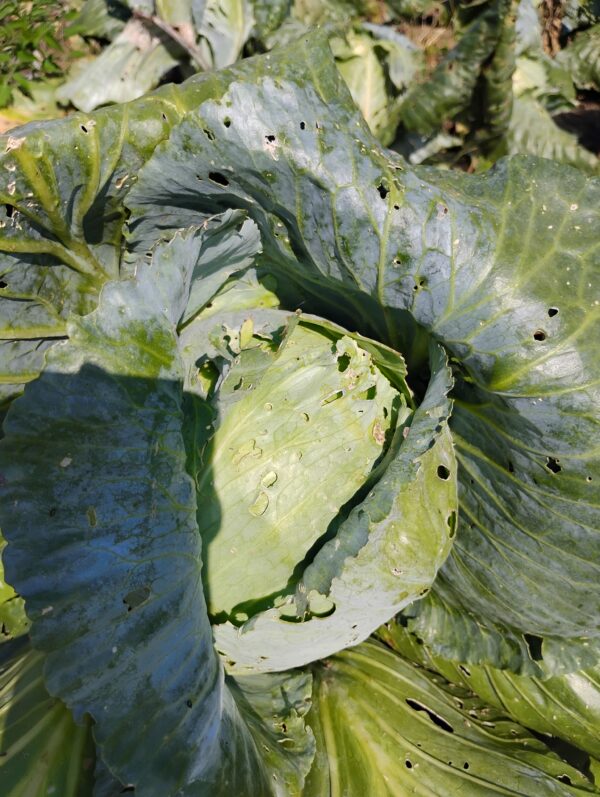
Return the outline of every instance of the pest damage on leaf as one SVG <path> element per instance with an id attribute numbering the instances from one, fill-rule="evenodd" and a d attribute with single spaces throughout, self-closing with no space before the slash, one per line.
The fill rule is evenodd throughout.
<path id="1" fill-rule="evenodd" d="M 590 55 L 596 23 L 580 9 L 563 7 L 543 29 L 556 54 L 535 47 L 537 11 L 532 4 L 484 3 L 410 10 L 416 22 L 402 26 L 402 3 L 237 2 L 110 4 L 87 1 L 74 24 L 78 36 L 109 41 L 86 80 L 72 74 L 57 95 L 84 112 L 23 127 L 0 144 L 0 751 L 1 795 L 85 797 L 133 792 L 144 797 L 294 797 L 511 794 L 523 796 L 597 794 L 600 753 L 600 623 L 598 324 L 600 189 L 592 156 L 553 120 L 577 101 L 566 63 L 583 86 L 596 85 Z M 536 155 L 568 151 L 568 165 Z"/>

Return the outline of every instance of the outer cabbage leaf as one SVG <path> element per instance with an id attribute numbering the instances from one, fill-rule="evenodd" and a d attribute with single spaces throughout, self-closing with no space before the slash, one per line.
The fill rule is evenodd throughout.
<path id="1" fill-rule="evenodd" d="M 317 739 L 317 755 L 303 793 L 305 797 L 324 797 L 329 795 L 393 797 L 399 794 L 417 793 L 450 797 L 456 795 L 517 795 L 539 797 L 597 794 L 597 790 L 580 772 L 562 761 L 533 735 L 481 701 L 470 692 L 408 662 L 376 643 L 368 642 L 352 650 L 345 651 L 314 668 L 313 708 L 309 716 Z"/>
<path id="2" fill-rule="evenodd" d="M 127 263 L 121 261 L 125 212 L 122 200 L 136 178 L 140 167 L 171 128 L 193 106 L 209 96 L 219 95 L 236 72 L 232 70 L 193 77 L 182 87 L 169 86 L 129 104 L 97 111 L 91 115 L 77 114 L 66 119 L 25 126 L 0 139 L 0 402 L 19 393 L 23 384 L 35 378 L 43 366 L 44 351 L 66 333 L 66 321 L 72 313 L 85 314 L 95 307 L 101 285 L 108 279 L 129 273 Z M 244 63 L 243 73 L 262 72 L 265 65 L 259 60 Z M 196 213 L 193 220 L 179 220 L 178 228 L 201 221 Z M 161 237 L 154 233 L 144 252 Z"/>
<path id="3" fill-rule="evenodd" d="M 312 756 L 311 736 L 296 719 L 306 708 L 309 686 L 306 676 L 293 674 L 228 687 L 214 647 L 201 584 L 201 540 L 195 518 L 196 506 L 194 484 L 186 472 L 182 432 L 183 369 L 175 327 L 185 311 L 193 269 L 201 248 L 202 232 L 194 230 L 155 250 L 152 265 L 139 264 L 135 279 L 107 284 L 103 290 L 98 310 L 69 324 L 70 341 L 51 350 L 47 369 L 10 408 L 0 452 L 0 471 L 3 475 L 2 523 L 8 527 L 9 545 L 5 560 L 11 579 L 26 598 L 35 646 L 47 653 L 45 673 L 49 689 L 62 697 L 78 719 L 86 712 L 95 720 L 94 735 L 104 760 L 119 780 L 151 796 L 228 793 L 252 796 L 298 792 Z M 241 692 L 245 701 L 239 705 L 234 696 Z M 265 757 L 263 746 L 274 747 Z"/>
<path id="4" fill-rule="evenodd" d="M 506 6 L 500 26 L 499 36 L 491 59 L 482 71 L 482 103 L 483 107 L 482 122 L 487 140 L 484 144 L 485 149 L 503 153 L 503 139 L 508 129 L 513 107 L 513 76 L 516 61 L 515 52 L 517 8 L 519 4 L 513 0 Z"/>
<path id="5" fill-rule="evenodd" d="M 573 42 L 558 54 L 557 59 L 569 72 L 573 81 L 578 88 L 600 90 L 600 24 L 597 24 L 577 34 Z"/>
<path id="6" fill-rule="evenodd" d="M 49 695 L 43 683 L 43 655 L 32 650 L 23 639 L 0 647 L 0 780 L 3 797 L 44 797 L 55 794 L 61 797 L 77 797 L 90 792 L 94 767 L 94 750 L 88 720 L 81 726 L 76 725 L 64 704 Z"/>
<path id="7" fill-rule="evenodd" d="M 91 117 L 79 115 L 49 123 L 29 125 L 2 138 L 0 162 L 0 292 L 0 390 L 8 398 L 37 375 L 43 364 L 43 353 L 55 339 L 66 336 L 66 321 L 72 313 L 84 314 L 94 308 L 103 281 L 118 276 L 124 214 L 122 200 L 142 164 L 189 105 L 218 90 L 222 76 L 190 81 L 184 90 L 167 88 L 134 104 L 100 111 Z"/>
<path id="8" fill-rule="evenodd" d="M 203 13 L 198 22 L 198 31 L 201 37 L 200 47 L 207 62 L 217 69 L 230 65 L 238 59 L 255 23 L 252 3 L 248 0 L 206 0 Z"/>
<path id="9" fill-rule="evenodd" d="M 401 120 L 407 130 L 427 134 L 437 131 L 445 120 L 453 117 L 468 106 L 484 63 L 492 58 L 499 40 L 504 34 L 504 21 L 509 4 L 506 0 L 492 0 L 483 10 L 464 26 L 458 43 L 440 62 L 430 76 L 423 82 L 415 82 L 405 95 L 400 110 Z"/>
<path id="10" fill-rule="evenodd" d="M 391 98 L 388 94 L 388 84 L 384 67 L 379 57 L 376 41 L 366 33 L 350 29 L 343 37 L 334 37 L 330 43 L 339 69 L 354 99 L 374 134 L 386 144 L 390 144 L 393 139 L 397 122 L 390 113 Z"/>
<path id="11" fill-rule="evenodd" d="M 140 19 L 134 18 L 128 21 L 123 29 L 90 65 L 79 71 L 57 90 L 57 98 L 65 104 L 70 102 L 81 111 L 88 113 L 100 106 L 115 102 L 127 102 L 136 99 L 157 86 L 164 75 L 178 64 L 180 49 L 157 28 Z"/>
<path id="12" fill-rule="evenodd" d="M 349 89 L 354 101 L 361 111 L 371 130 L 384 145 L 390 145 L 394 139 L 399 119 L 399 105 L 398 92 L 407 88 L 423 65 L 423 54 L 409 39 L 387 26 L 365 23 L 345 31 L 335 33 L 329 41 L 336 60 L 336 65 Z"/>
<path id="13" fill-rule="evenodd" d="M 558 127 L 542 103 L 529 93 L 514 98 L 513 106 L 507 134 L 508 154 L 536 155 L 580 168 L 586 171 L 599 172 L 600 162 L 597 156 L 579 144 L 576 136 Z"/>
<path id="14" fill-rule="evenodd" d="M 116 0 L 85 0 L 84 4 L 76 17 L 69 25 L 66 31 L 68 35 L 94 36 L 111 40 L 115 38 L 125 25 L 126 19 L 130 16 L 126 5 Z"/>
<path id="15" fill-rule="evenodd" d="M 128 200 L 136 225 L 152 203 L 199 209 L 237 206 L 247 208 L 263 233 L 263 264 L 284 282 L 301 284 L 302 307 L 355 326 L 401 349 L 409 316 L 446 347 L 456 368 L 458 402 L 451 421 L 461 460 L 461 533 L 443 570 L 446 598 L 460 611 L 470 611 L 482 625 L 501 626 L 516 636 L 551 637 L 582 640 L 599 637 L 600 595 L 596 484 L 600 474 L 596 442 L 600 423 L 596 357 L 599 312 L 596 228 L 598 224 L 599 186 L 580 172 L 547 161 L 517 158 L 502 162 L 486 175 L 475 176 L 406 169 L 382 151 L 349 104 L 340 79 L 315 51 L 318 78 L 309 86 L 305 73 L 271 58 L 269 73 L 259 82 L 234 82 L 222 100 L 206 102 L 178 126 L 145 166 Z M 309 54 L 319 44 L 305 40 L 299 44 Z"/>
<path id="16" fill-rule="evenodd" d="M 589 669 L 550 678 L 544 681 L 534 677 L 520 676 L 506 670 L 499 670 L 490 666 L 467 665 L 437 656 L 421 640 L 395 621 L 380 629 L 378 636 L 402 655 L 431 670 L 439 672 L 449 681 L 461 685 L 477 694 L 485 703 L 497 707 L 520 724 L 541 733 L 561 738 L 593 756 L 600 757 L 600 740 L 597 733 L 600 723 L 600 663 Z"/>

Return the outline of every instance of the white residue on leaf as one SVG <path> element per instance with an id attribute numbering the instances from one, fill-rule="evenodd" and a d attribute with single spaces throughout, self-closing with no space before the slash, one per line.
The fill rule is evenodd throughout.
<path id="1" fill-rule="evenodd" d="M 72 458 L 68 456 L 65 456 L 59 463 L 60 467 L 65 468 L 67 468 L 72 462 Z"/>
<path id="2" fill-rule="evenodd" d="M 25 137 L 17 137 L 9 136 L 7 141 L 6 148 L 6 152 L 13 150 L 19 149 L 25 141 Z"/>

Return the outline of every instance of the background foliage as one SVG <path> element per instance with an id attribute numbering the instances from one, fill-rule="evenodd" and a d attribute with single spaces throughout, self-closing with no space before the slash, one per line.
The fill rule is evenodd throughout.
<path id="1" fill-rule="evenodd" d="M 594 1 L 554 3 L 535 0 L 492 0 L 459 4 L 426 0 L 276 0 L 87 0 L 77 11 L 74 3 L 52 4 L 39 0 L 26 4 L 26 15 L 16 13 L 17 2 L 4 2 L 0 8 L 6 21 L 0 34 L 2 82 L 0 105 L 11 106 L 4 111 L 4 125 L 62 113 L 72 106 L 87 112 L 103 104 L 131 100 L 164 82 L 183 80 L 195 72 L 224 67 L 240 59 L 290 41 L 315 24 L 326 28 L 342 76 L 371 128 L 384 145 L 391 146 L 414 163 L 425 162 L 471 170 L 485 169 L 503 154 L 536 154 L 597 172 L 600 134 L 599 74 L 600 66 L 600 15 Z M 63 78 L 41 81 L 61 73 Z"/>

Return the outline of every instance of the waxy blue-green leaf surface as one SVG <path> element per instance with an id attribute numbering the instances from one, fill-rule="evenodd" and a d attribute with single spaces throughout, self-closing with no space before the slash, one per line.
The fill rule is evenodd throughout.
<path id="1" fill-rule="evenodd" d="M 247 675 L 250 670 L 288 670 L 355 644 L 431 588 L 406 621 L 414 632 L 421 617 L 443 617 L 429 628 L 448 659 L 467 643 L 481 663 L 540 675 L 581 670 L 600 640 L 598 500 L 599 381 L 598 182 L 577 171 L 534 158 L 507 160 L 480 177 L 413 169 L 379 146 L 351 101 L 320 36 L 311 35 L 281 52 L 125 108 L 42 126 L 4 140 L 1 234 L 4 383 L 14 393 L 33 381 L 10 409 L 0 450 L 0 524 L 9 544 L 4 555 L 8 581 L 26 601 L 35 646 L 46 653 L 47 686 L 80 717 L 91 714 L 99 753 L 119 781 L 148 796 L 299 794 L 315 748 L 303 720 L 311 681 L 302 673 Z M 196 361 L 183 361 L 200 311 L 215 326 L 240 271 L 262 314 L 275 304 L 269 284 L 287 309 L 319 314 L 345 327 L 352 342 L 365 334 L 405 353 L 417 402 L 411 425 L 397 432 L 367 488 L 312 551 L 292 593 L 239 626 L 222 622 L 211 629 L 205 605 L 198 498 L 184 439 L 185 388 L 201 406 L 216 383 L 191 380 Z M 430 694 L 432 678 L 377 647 L 349 676 L 338 663 L 360 660 L 360 650 L 328 663 L 319 688 L 326 709 L 314 720 L 324 769 L 313 768 L 307 794 L 337 783 L 387 792 L 386 780 L 427 773 L 408 785 L 440 793 L 471 793 L 571 794 L 594 789 L 535 739 L 489 711 L 475 727 L 448 695 Z M 436 746 L 435 755 L 397 760 L 399 707 Z M 208 342 L 229 366 L 232 343 L 241 347 L 254 336 L 243 316 Z M 427 697 L 392 700 L 403 666 Z M 353 721 L 327 728 L 330 693 Z M 478 760 L 456 772 L 445 753 L 467 748 Z M 351 764 L 343 773 L 334 748 L 341 735 Z M 47 370 L 35 381 L 48 341 L 67 338 L 47 351 Z M 125 192 L 131 216 L 126 242 L 122 237 Z M 456 735 L 434 723 L 429 711 L 458 727 Z M 231 674 L 226 676 L 213 646 L 213 634 Z M 376 765 L 364 761 L 368 748 L 375 750 Z M 222 406 L 236 409 L 233 389 Z"/>
<path id="2" fill-rule="evenodd" d="M 66 324 L 71 314 L 85 314 L 96 306 L 100 289 L 106 280 L 130 273 L 128 262 L 121 262 L 122 228 L 126 213 L 122 200 L 136 179 L 141 165 L 190 107 L 223 90 L 231 76 L 230 72 L 193 77 L 183 88 L 168 86 L 133 103 L 45 123 L 33 123 L 0 137 L 0 403 L 12 397 L 43 368 L 45 350 L 67 334 Z M 197 213 L 194 218 L 174 226 L 183 227 L 201 222 Z M 141 253 L 153 247 L 160 236 L 154 234 Z"/>
<path id="3" fill-rule="evenodd" d="M 188 302 L 190 280 L 202 245 L 202 231 L 194 229 L 155 251 L 152 265 L 138 264 L 136 279 L 106 285 L 98 311 L 70 324 L 70 341 L 53 349 L 45 372 L 10 409 L 0 461 L 3 478 L 2 524 L 10 525 L 10 544 L 5 559 L 11 583 L 17 584 L 26 598 L 35 646 L 47 653 L 45 672 L 49 689 L 63 698 L 79 720 L 85 712 L 94 718 L 94 736 L 102 756 L 119 780 L 150 796 L 215 794 L 266 795 L 297 792 L 312 756 L 310 735 L 294 717 L 305 710 L 309 683 L 303 675 L 280 676 L 274 687 L 264 678 L 254 702 L 252 685 L 238 684 L 247 702 L 238 707 L 214 649 L 201 583 L 201 540 L 196 522 L 196 501 L 193 483 L 186 471 L 182 427 L 183 369 L 175 330 Z M 268 740 L 276 748 L 270 754 L 278 769 L 272 773 L 261 748 Z M 284 696 L 279 709 L 263 690 Z M 244 718 L 248 703 L 253 711 L 249 725 Z M 271 707 L 261 719 L 256 706 Z M 272 716 L 280 717 L 280 727 L 271 728 Z M 275 773 L 287 786 L 274 782 Z"/>
<path id="4" fill-rule="evenodd" d="M 595 350 L 599 340 L 598 229 L 599 184 L 575 170 L 535 158 L 506 160 L 482 177 L 409 170 L 383 152 L 346 101 L 340 80 L 330 67 L 309 83 L 292 70 L 279 74 L 273 58 L 263 79 L 234 82 L 221 100 L 207 101 L 182 122 L 148 162 L 128 199 L 136 225 L 152 205 L 198 208 L 244 206 L 263 233 L 263 267 L 302 286 L 305 309 L 352 318 L 356 306 L 369 307 L 365 294 L 385 308 L 379 335 L 393 345 L 402 336 L 403 311 L 445 346 L 456 366 L 457 400 L 451 424 L 461 463 L 461 533 L 443 572 L 449 598 L 458 611 L 469 610 L 482 624 L 501 624 L 511 633 L 584 640 L 599 637 L 600 598 L 597 482 L 600 477 L 598 462 L 599 400 Z M 358 309 L 353 323 L 368 326 Z"/>

